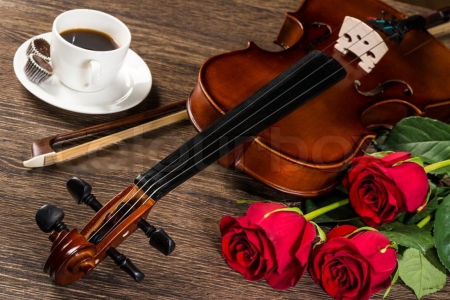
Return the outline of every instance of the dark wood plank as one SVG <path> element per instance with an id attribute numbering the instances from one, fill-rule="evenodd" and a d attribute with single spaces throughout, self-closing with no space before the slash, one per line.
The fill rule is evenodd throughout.
<path id="1" fill-rule="evenodd" d="M 71 228 L 82 228 L 92 214 L 87 208 L 76 207 L 65 189 L 65 181 L 75 174 L 91 183 L 98 199 L 104 203 L 129 184 L 137 174 L 144 171 L 196 133 L 193 127 L 186 121 L 128 140 L 113 147 L 76 160 L 41 169 L 29 170 L 22 166 L 22 161 L 29 158 L 31 141 L 46 136 L 80 128 L 115 119 L 186 98 L 196 83 L 199 68 L 208 57 L 228 51 L 243 48 L 250 39 L 265 49 L 278 49 L 272 42 L 284 20 L 284 12 L 296 10 L 299 0 L 264 1 L 260 0 L 203 0 L 195 1 L 177 0 L 155 1 L 83 0 L 79 1 L 57 0 L 42 1 L 32 0 L 0 0 L 0 66 L 0 142 L 0 197 L 1 201 L 0 234 L 0 299 L 158 299 L 163 298 L 262 299 L 328 299 L 327 295 L 316 286 L 306 275 L 296 287 L 284 292 L 275 291 L 263 282 L 247 282 L 224 263 L 220 251 L 219 219 L 225 214 L 242 215 L 246 207 L 235 203 L 241 199 L 295 201 L 295 197 L 281 194 L 242 174 L 213 165 L 165 197 L 152 211 L 149 220 L 165 229 L 177 241 L 177 250 L 169 257 L 163 257 L 150 248 L 142 235 L 135 234 L 120 247 L 147 276 L 142 283 L 135 283 L 111 262 L 107 260 L 89 276 L 67 287 L 56 287 L 42 270 L 51 245 L 46 234 L 40 232 L 34 221 L 35 211 L 45 203 L 52 203 L 64 209 L 66 216 L 65 223 Z M 151 69 L 154 81 L 151 93 L 141 104 L 125 112 L 95 116 L 72 113 L 46 104 L 25 90 L 14 76 L 12 61 L 16 49 L 28 38 L 50 31 L 53 19 L 63 11 L 82 7 L 97 9 L 115 15 L 129 26 L 133 37 L 131 48 L 142 57 Z M 389 299 L 411 299 L 414 295 L 402 284 L 396 284 Z M 388 2 L 406 12 L 426 11 L 418 8 L 390 1 Z M 450 290 L 449 284 L 445 290 L 426 299 L 446 299 Z M 380 294 L 373 299 L 382 299 Z"/>

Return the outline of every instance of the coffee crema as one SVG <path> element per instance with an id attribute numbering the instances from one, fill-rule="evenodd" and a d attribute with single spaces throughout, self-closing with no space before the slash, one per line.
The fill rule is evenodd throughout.
<path id="1" fill-rule="evenodd" d="M 70 43 L 74 45 L 88 50 L 99 51 L 110 51 L 119 48 L 120 44 L 114 40 L 111 36 L 103 32 L 91 29 L 83 28 L 77 28 L 73 29 L 66 30 L 60 33 L 61 37 Z"/>

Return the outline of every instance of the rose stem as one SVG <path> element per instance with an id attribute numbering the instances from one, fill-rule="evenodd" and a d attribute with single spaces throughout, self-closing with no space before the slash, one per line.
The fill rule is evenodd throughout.
<path id="1" fill-rule="evenodd" d="M 440 162 L 434 163 L 425 167 L 424 168 L 425 172 L 428 173 L 429 173 L 438 169 L 443 168 L 449 166 L 450 166 L 450 160 L 445 160 Z"/>
<path id="2" fill-rule="evenodd" d="M 303 216 L 308 221 L 310 221 L 328 212 L 348 204 L 349 203 L 349 199 L 345 199 L 331 204 L 311 212 Z"/>
<path id="3" fill-rule="evenodd" d="M 427 215 L 425 218 L 420 221 L 417 225 L 417 227 L 422 228 L 427 224 L 428 224 L 431 219 L 431 215 Z"/>

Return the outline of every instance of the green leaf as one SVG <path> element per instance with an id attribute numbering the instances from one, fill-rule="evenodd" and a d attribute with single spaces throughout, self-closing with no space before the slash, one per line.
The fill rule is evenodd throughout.
<path id="1" fill-rule="evenodd" d="M 418 156 L 422 158 L 424 162 L 432 163 L 448 159 L 450 159 L 450 126 L 442 122 L 432 119 L 420 117 L 408 117 L 397 123 L 390 132 L 389 136 L 381 147 L 382 150 L 387 151 L 404 151 L 411 152 L 414 156 Z"/>
<path id="2" fill-rule="evenodd" d="M 394 152 L 392 151 L 385 151 L 383 152 L 367 153 L 367 155 L 380 159 Z"/>
<path id="3" fill-rule="evenodd" d="M 439 270 L 443 273 L 446 273 L 446 269 L 444 265 L 441 262 L 438 256 L 436 248 L 432 247 L 434 248 L 429 249 L 425 254 L 425 256 L 430 263 Z"/>
<path id="4" fill-rule="evenodd" d="M 434 190 L 432 195 L 436 197 L 444 198 L 450 195 L 450 187 L 448 186 L 439 186 L 441 187 L 436 187 L 436 189 Z"/>
<path id="5" fill-rule="evenodd" d="M 399 275 L 403 282 L 413 290 L 419 300 L 424 296 L 441 290 L 446 285 L 446 273 L 441 271 L 428 261 L 424 254 L 415 249 L 407 249 L 399 259 Z"/>
<path id="6" fill-rule="evenodd" d="M 436 212 L 435 221 L 434 232 L 435 240 L 435 244 L 439 257 L 441 261 L 448 270 L 450 270 L 450 196 L 447 196 L 442 202 L 439 206 Z"/>
<path id="7" fill-rule="evenodd" d="M 397 162 L 397 163 L 393 165 L 396 166 L 400 165 L 404 163 L 411 162 L 415 163 L 423 167 L 424 165 L 423 161 L 420 157 L 416 156 L 413 157 L 407 160 Z"/>
<path id="8" fill-rule="evenodd" d="M 383 225 L 377 229 L 386 236 L 389 240 L 393 241 L 402 246 L 409 248 L 413 248 L 425 253 L 426 251 L 434 246 L 434 242 L 430 232 L 419 228 L 415 225 L 405 225 L 398 222 L 394 222 L 389 224 Z"/>

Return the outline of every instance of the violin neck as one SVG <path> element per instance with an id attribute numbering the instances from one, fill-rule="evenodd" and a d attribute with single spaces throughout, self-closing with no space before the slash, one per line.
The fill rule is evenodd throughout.
<path id="1" fill-rule="evenodd" d="M 324 53 L 317 51 L 313 51 L 305 56 L 295 64 L 236 107 L 231 110 L 210 126 L 188 141 L 178 149 L 152 168 L 136 178 L 135 184 L 154 200 L 158 200 L 173 189 L 217 160 L 247 140 L 281 119 L 297 108 L 346 77 L 346 71 L 336 60 Z"/>

